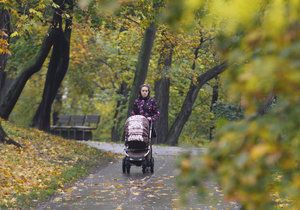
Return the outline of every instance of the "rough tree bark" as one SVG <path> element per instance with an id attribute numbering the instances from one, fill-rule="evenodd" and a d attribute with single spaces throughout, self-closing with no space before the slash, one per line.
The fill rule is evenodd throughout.
<path id="1" fill-rule="evenodd" d="M 155 122 L 155 126 L 157 135 L 156 139 L 157 143 L 166 143 L 167 134 L 169 129 L 168 124 L 169 95 L 170 87 L 170 80 L 168 76 L 168 72 L 171 67 L 172 61 L 172 57 L 174 49 L 174 45 L 168 41 L 166 41 L 161 51 L 160 56 L 158 63 L 158 70 L 160 73 L 160 79 L 155 82 L 155 97 L 158 103 L 160 114 L 160 118 Z"/>
<path id="2" fill-rule="evenodd" d="M 63 32 L 62 25 L 62 17 L 59 13 L 58 17 L 59 28 L 58 26 L 59 34 L 53 45 L 53 49 L 48 68 L 43 94 L 42 100 L 39 105 L 32 122 L 32 126 L 44 131 L 49 131 L 50 127 L 51 107 L 54 101 L 55 97 L 68 69 L 69 63 L 70 45 L 72 18 L 66 18 L 65 30 Z M 73 2 L 69 0 L 69 8 L 72 13 L 73 10 Z M 62 10 L 64 7 L 64 5 L 61 5 Z"/>
<path id="3" fill-rule="evenodd" d="M 129 100 L 129 102 L 127 116 L 130 116 L 131 111 L 133 107 L 134 101 L 135 99 L 138 95 L 139 86 L 144 83 L 145 80 L 147 75 L 149 62 L 150 62 L 150 58 L 156 32 L 156 27 L 154 23 L 151 23 L 147 28 L 144 35 L 141 48 L 139 55 L 135 73 L 134 79 L 130 93 Z"/>
<path id="4" fill-rule="evenodd" d="M 199 91 L 202 87 L 204 85 L 209 81 L 214 78 L 221 73 L 227 68 L 227 62 L 226 64 L 225 62 L 218 65 L 217 65 L 206 72 L 200 75 L 197 79 L 197 84 L 195 84 L 191 83 L 190 87 L 182 106 L 180 111 L 171 127 L 169 133 L 168 131 L 167 142 L 171 145 L 176 145 L 178 144 L 178 140 L 184 126 L 188 119 L 191 114 L 193 105 L 197 97 Z"/>

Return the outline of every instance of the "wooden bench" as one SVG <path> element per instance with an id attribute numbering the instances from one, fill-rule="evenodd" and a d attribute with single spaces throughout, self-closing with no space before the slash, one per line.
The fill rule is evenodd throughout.
<path id="1" fill-rule="evenodd" d="M 100 116 L 98 115 L 59 115 L 56 122 L 57 123 L 52 126 L 51 127 L 51 133 L 62 136 L 62 137 L 70 139 L 83 140 L 88 140 L 92 139 L 92 131 L 97 129 L 98 125 L 100 121 Z"/>

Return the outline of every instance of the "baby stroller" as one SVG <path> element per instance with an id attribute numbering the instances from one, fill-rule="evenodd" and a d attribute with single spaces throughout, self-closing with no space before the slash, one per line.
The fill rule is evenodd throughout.
<path id="1" fill-rule="evenodd" d="M 147 118 L 141 115 L 135 115 L 128 118 L 125 124 L 125 147 L 124 151 L 126 156 L 123 159 L 122 165 L 122 169 L 123 173 L 130 174 L 130 169 L 132 165 L 138 166 L 142 166 L 142 173 L 146 173 L 149 168 L 151 173 L 155 172 L 154 171 L 154 160 L 152 156 L 152 145 L 151 141 L 152 131 L 152 123 L 147 120 Z"/>

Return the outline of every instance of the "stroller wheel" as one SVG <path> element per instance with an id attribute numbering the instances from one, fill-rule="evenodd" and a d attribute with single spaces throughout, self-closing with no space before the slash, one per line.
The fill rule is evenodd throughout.
<path id="1" fill-rule="evenodd" d="M 154 160 L 155 159 L 151 158 L 151 162 L 150 171 L 152 173 L 154 173 Z"/>
<path id="2" fill-rule="evenodd" d="M 126 173 L 125 160 L 126 162 L 125 158 L 123 158 L 122 165 L 122 172 L 125 173 Z"/>
<path id="3" fill-rule="evenodd" d="M 130 165 L 128 165 L 127 164 L 126 169 L 127 174 L 130 174 Z"/>
<path id="4" fill-rule="evenodd" d="M 146 172 L 146 167 L 143 167 L 142 169 L 142 173 L 145 174 Z"/>

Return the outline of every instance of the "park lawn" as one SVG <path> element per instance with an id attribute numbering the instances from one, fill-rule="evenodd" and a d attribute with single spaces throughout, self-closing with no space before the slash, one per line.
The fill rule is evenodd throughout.
<path id="1" fill-rule="evenodd" d="M 95 167 L 113 160 L 116 156 L 111 153 L 105 153 L 77 142 L 65 139 L 42 132 L 36 129 L 21 128 L 7 122 L 2 122 L 2 126 L 10 137 L 21 144 L 23 148 L 19 149 L 14 146 L 0 144 L 0 208 L 12 207 L 16 208 L 21 207 L 30 207 L 47 199 L 56 192 L 63 190 L 65 186 L 87 175 Z"/>

